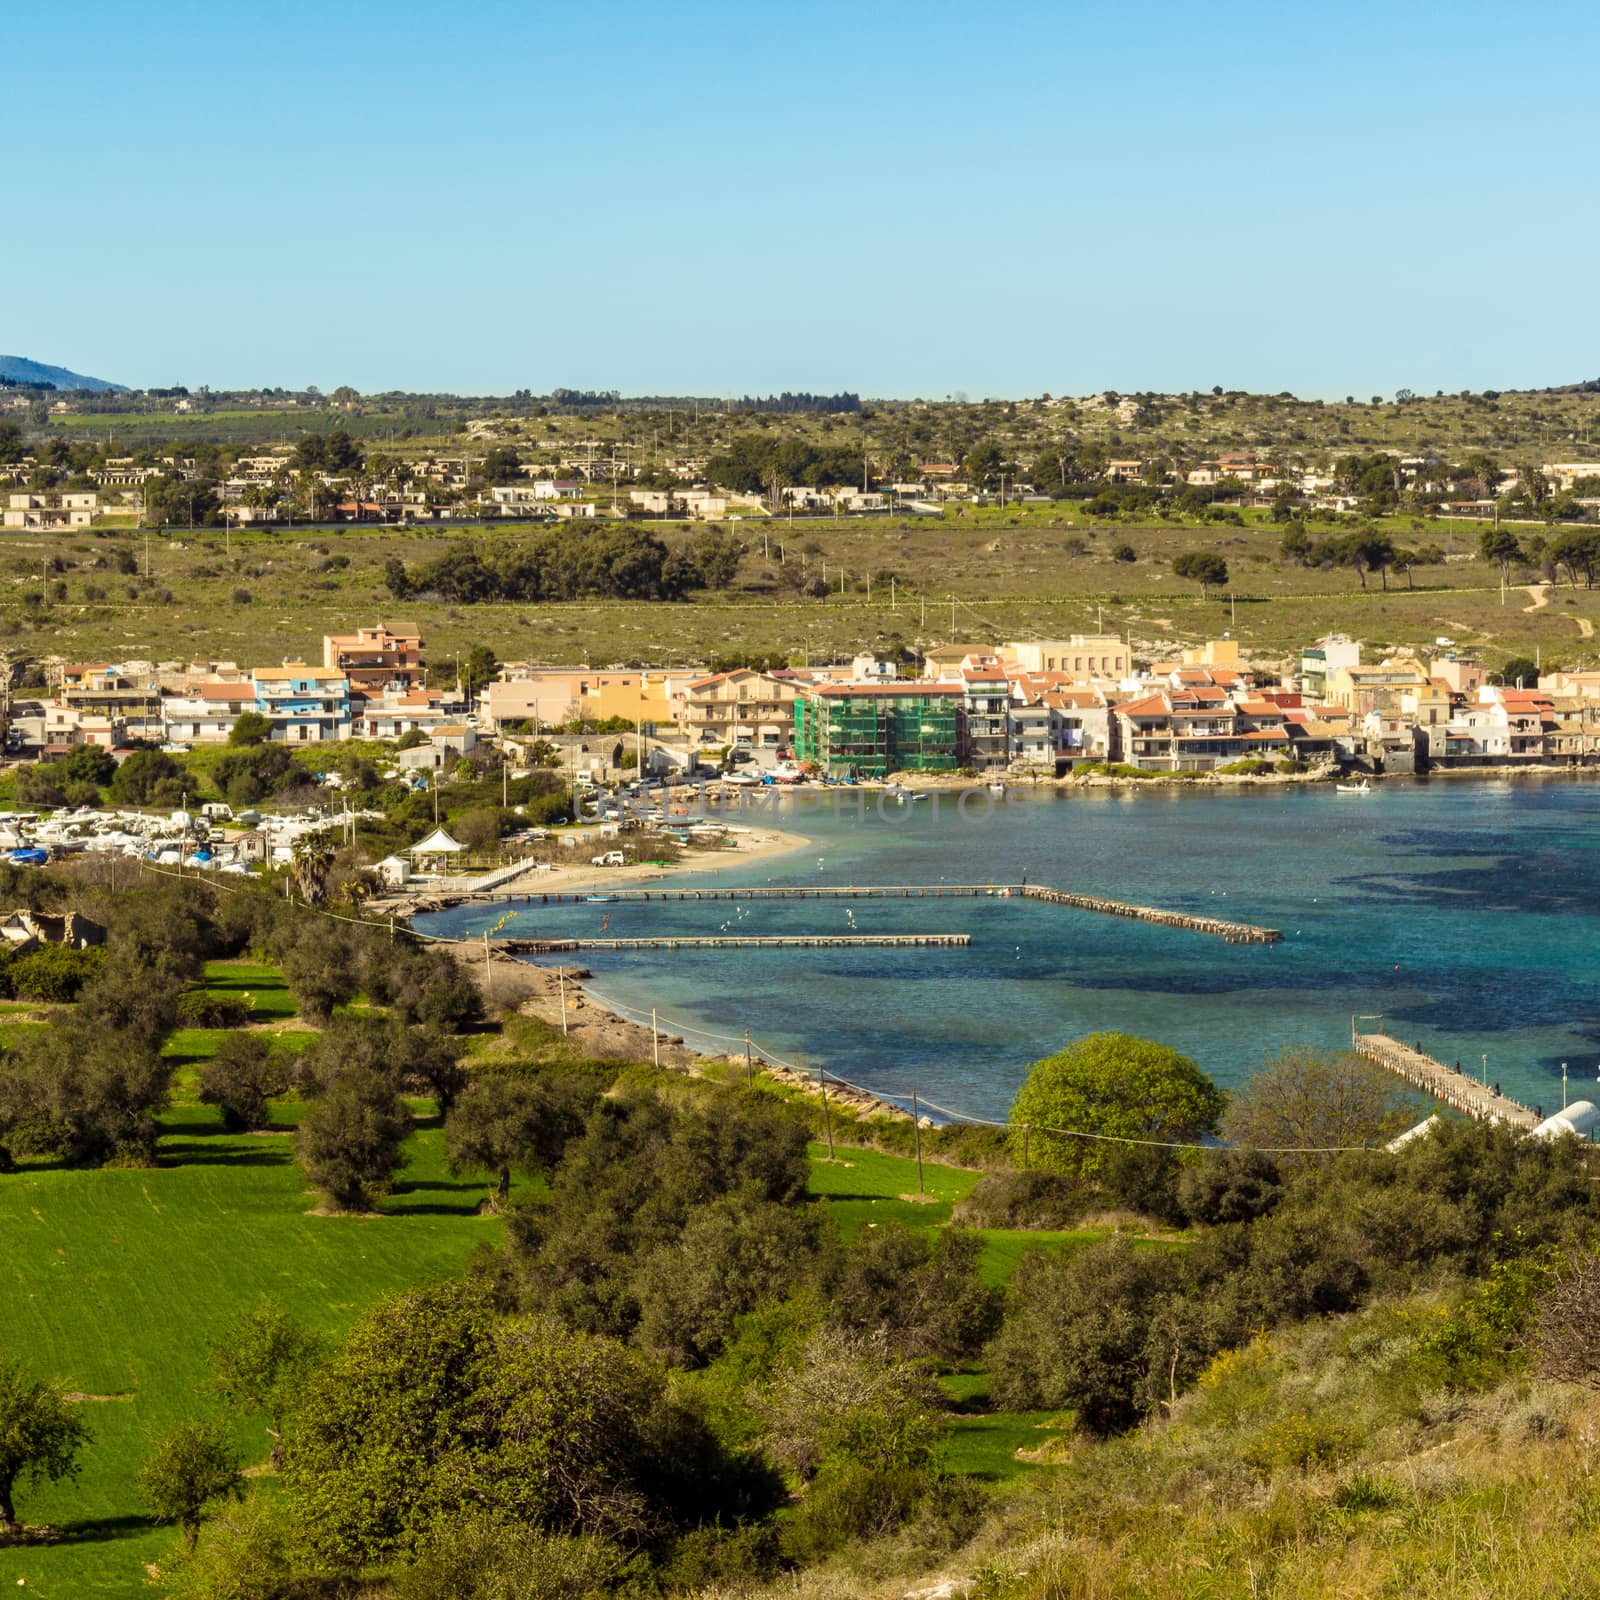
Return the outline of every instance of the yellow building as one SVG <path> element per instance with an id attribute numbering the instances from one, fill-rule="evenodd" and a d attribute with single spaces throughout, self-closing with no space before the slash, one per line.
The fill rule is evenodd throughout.
<path id="1" fill-rule="evenodd" d="M 629 670 L 611 671 L 576 668 L 526 668 L 510 669 L 515 675 L 486 685 L 481 698 L 481 708 L 494 728 L 529 722 L 545 727 L 558 727 L 577 722 L 600 723 L 619 718 L 636 724 L 653 723 L 665 730 L 674 720 L 681 680 L 662 672 Z"/>

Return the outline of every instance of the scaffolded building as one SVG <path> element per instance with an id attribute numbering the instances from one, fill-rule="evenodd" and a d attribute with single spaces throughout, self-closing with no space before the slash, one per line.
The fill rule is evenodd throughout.
<path id="1" fill-rule="evenodd" d="M 881 780 L 893 772 L 945 772 L 957 770 L 965 761 L 961 685 L 906 683 L 871 685 L 821 685 L 802 691 L 794 704 L 795 760 L 802 764 L 814 763 L 826 776 L 861 781 Z"/>

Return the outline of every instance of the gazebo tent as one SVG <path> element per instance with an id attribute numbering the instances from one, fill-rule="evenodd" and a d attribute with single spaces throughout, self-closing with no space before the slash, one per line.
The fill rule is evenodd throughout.
<path id="1" fill-rule="evenodd" d="M 434 831 L 423 840 L 411 847 L 409 853 L 415 858 L 424 858 L 463 852 L 466 847 L 454 839 L 441 827 L 436 827 Z"/>

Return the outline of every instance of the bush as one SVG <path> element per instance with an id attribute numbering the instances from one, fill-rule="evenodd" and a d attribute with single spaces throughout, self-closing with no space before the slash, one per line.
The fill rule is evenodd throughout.
<path id="1" fill-rule="evenodd" d="M 189 990 L 180 995 L 177 1004 L 177 1019 L 180 1025 L 187 1027 L 214 1029 L 234 1029 L 244 1027 L 251 1019 L 251 1004 L 242 996 L 214 993 L 202 990 Z"/>
<path id="2" fill-rule="evenodd" d="M 1250 1222 L 1269 1213 L 1283 1197 L 1284 1189 L 1276 1167 L 1269 1157 L 1251 1150 L 1223 1149 L 1208 1151 L 1184 1168 L 1179 1178 L 1178 1197 L 1186 1215 L 1192 1221 L 1209 1225 Z"/>
<path id="3" fill-rule="evenodd" d="M 1026 1252 L 1011 1281 L 1004 1324 L 987 1352 L 993 1399 L 1002 1410 L 1075 1408 L 1081 1426 L 1101 1436 L 1129 1427 L 1193 1380 L 1213 1354 L 1236 1337 L 1240 1326 L 1230 1298 L 1216 1293 L 1201 1298 L 1185 1292 L 1185 1263 L 1164 1251 L 1139 1250 L 1123 1239 L 1109 1238 L 1064 1258 L 1037 1248 Z"/>
<path id="4" fill-rule="evenodd" d="M 104 948 L 76 950 L 57 945 L 44 945 L 10 961 L 7 968 L 12 993 L 18 998 L 53 1003 L 70 1003 L 77 1000 L 84 987 L 106 965 Z"/>
<path id="5" fill-rule="evenodd" d="M 803 1565 L 814 1564 L 853 1542 L 871 1542 L 892 1534 L 913 1516 L 938 1479 L 931 1468 L 874 1468 L 845 1462 L 821 1476 L 797 1506 L 782 1534 L 783 1553 Z"/>
<path id="6" fill-rule="evenodd" d="M 1137 559 L 1137 555 L 1132 546 L 1126 543 L 1120 543 L 1113 547 L 1111 554 L 1112 559 L 1120 563 L 1134 563 Z"/>
<path id="7" fill-rule="evenodd" d="M 954 1220 L 972 1227 L 986 1229 L 1061 1230 L 1073 1226 L 1090 1208 L 1092 1197 L 1087 1185 L 1061 1174 L 1036 1169 L 992 1174 L 981 1179 L 955 1209 Z"/>
<path id="8" fill-rule="evenodd" d="M 607 1592 L 624 1559 L 614 1547 L 599 1539 L 549 1533 L 486 1513 L 471 1513 L 440 1525 L 414 1564 L 397 1573 L 385 1591 L 391 1600 L 570 1600 L 590 1600 Z"/>

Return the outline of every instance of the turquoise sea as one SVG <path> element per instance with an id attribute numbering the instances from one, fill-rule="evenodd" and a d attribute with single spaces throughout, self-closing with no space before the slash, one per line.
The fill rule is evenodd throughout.
<path id="1" fill-rule="evenodd" d="M 597 933 L 606 914 L 612 935 L 688 932 L 970 932 L 971 948 L 585 954 L 597 995 L 687 1028 L 736 1037 L 748 1026 L 760 1046 L 898 1097 L 917 1093 L 955 1112 L 1002 1117 L 1029 1062 L 1092 1030 L 1116 1028 L 1159 1039 L 1191 1055 L 1223 1085 L 1235 1084 L 1269 1053 L 1291 1043 L 1335 1046 L 1348 1039 L 1352 1014 L 1384 1014 L 1388 1032 L 1481 1073 L 1524 1102 L 1556 1108 L 1563 1059 L 1572 1070 L 1572 1099 L 1595 1091 L 1600 1065 L 1600 785 L 1580 780 L 1452 781 L 1385 783 L 1364 799 L 1338 795 L 1328 786 L 1225 791 L 1101 791 L 957 804 L 953 796 L 865 812 L 787 797 L 782 810 L 745 819 L 806 834 L 807 849 L 715 874 L 675 874 L 671 882 L 873 884 L 1028 881 L 1280 927 L 1286 938 L 1276 946 L 1232 946 L 1197 934 L 1010 899 L 702 904 L 592 905 L 524 908 L 506 932 Z M 482 932 L 500 913 L 463 909 L 418 920 L 428 932 Z"/>

